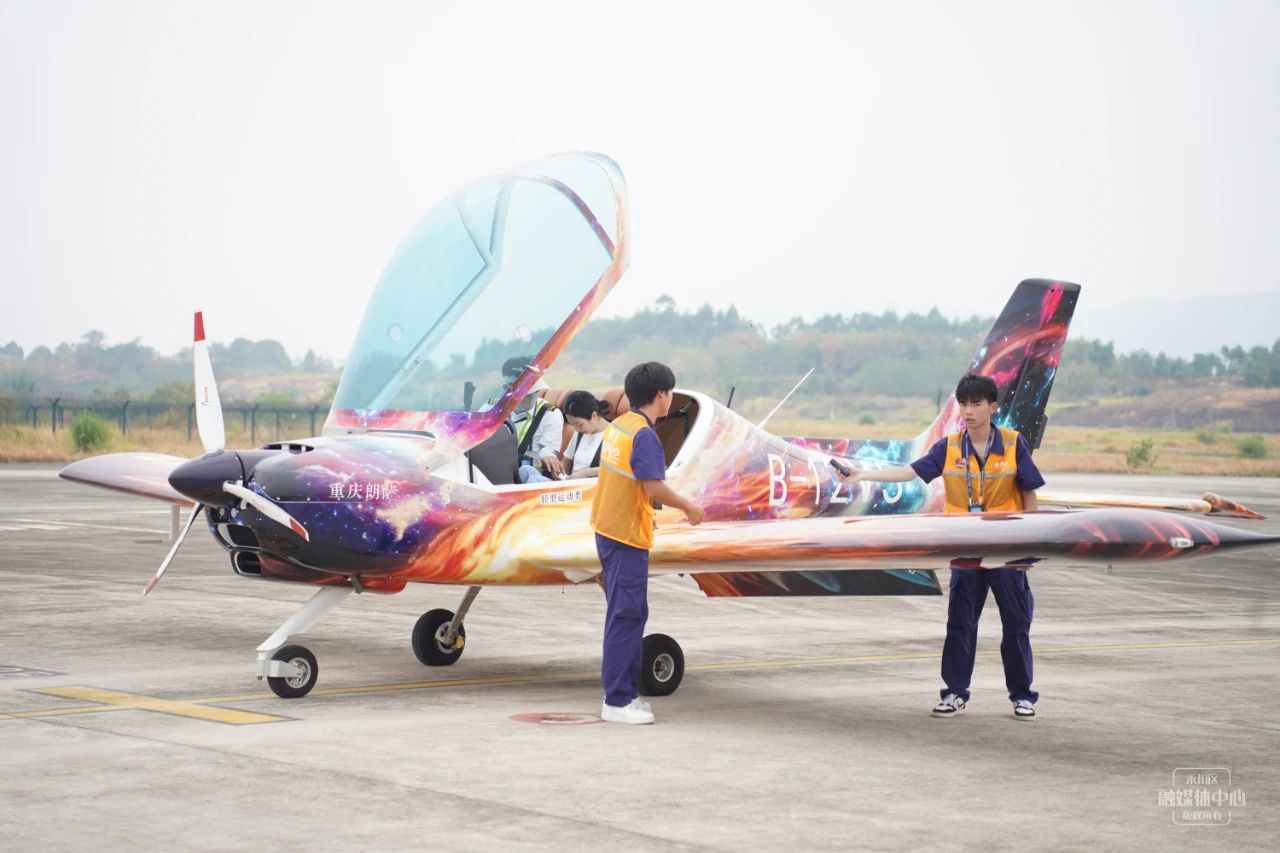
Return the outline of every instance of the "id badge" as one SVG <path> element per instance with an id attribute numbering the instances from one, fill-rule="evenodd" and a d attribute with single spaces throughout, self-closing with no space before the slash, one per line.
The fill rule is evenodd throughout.
<path id="1" fill-rule="evenodd" d="M 970 504 L 968 507 L 968 513 L 980 513 L 984 511 L 984 510 L 981 504 Z"/>

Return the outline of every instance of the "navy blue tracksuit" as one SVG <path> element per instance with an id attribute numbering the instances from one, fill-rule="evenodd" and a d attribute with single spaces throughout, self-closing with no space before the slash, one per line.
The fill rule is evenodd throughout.
<path id="1" fill-rule="evenodd" d="M 953 693 L 967 701 L 974 667 L 979 619 L 989 590 L 995 595 L 1003 629 L 1001 653 L 1010 701 L 1027 700 L 1035 704 L 1039 694 L 1030 689 L 1032 681 L 1032 651 L 1029 638 L 1034 602 L 1026 571 L 999 567 L 999 569 L 951 569 L 947 632 L 942 658 L 942 677 L 947 687 L 940 690 L 941 697 Z"/>

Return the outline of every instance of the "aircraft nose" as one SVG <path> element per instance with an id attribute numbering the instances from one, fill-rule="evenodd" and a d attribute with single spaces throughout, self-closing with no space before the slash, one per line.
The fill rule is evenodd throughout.
<path id="1" fill-rule="evenodd" d="M 226 481 L 237 482 L 245 480 L 244 468 L 240 456 L 234 452 L 222 450 L 213 452 L 181 464 L 169 474 L 169 484 L 178 492 L 202 504 L 226 507 L 232 506 L 238 499 L 224 490 L 223 485 Z"/>

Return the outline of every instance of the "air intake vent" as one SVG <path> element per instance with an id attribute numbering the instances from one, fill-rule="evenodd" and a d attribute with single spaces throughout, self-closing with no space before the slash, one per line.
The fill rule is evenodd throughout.
<path id="1" fill-rule="evenodd" d="M 263 445 L 261 449 L 268 450 L 285 450 L 291 453 L 296 454 L 311 452 L 315 448 L 312 446 L 294 442 L 282 442 Z"/>
<path id="2" fill-rule="evenodd" d="M 227 534 L 233 546 L 240 547 L 250 547 L 255 548 L 259 547 L 259 542 L 253 531 L 249 528 L 240 524 L 231 524 L 227 526 Z"/>

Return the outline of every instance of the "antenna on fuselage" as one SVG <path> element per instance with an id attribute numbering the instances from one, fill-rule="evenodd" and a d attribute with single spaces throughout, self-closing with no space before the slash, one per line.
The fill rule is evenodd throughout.
<path id="1" fill-rule="evenodd" d="M 768 415 L 757 424 L 757 428 L 763 428 L 765 423 L 776 413 L 789 398 L 809 377 L 817 367 L 812 367 L 795 385 L 769 413 Z"/>
<path id="2" fill-rule="evenodd" d="M 728 396 L 726 404 L 725 403 L 726 408 L 731 409 L 733 397 L 736 390 L 736 386 L 732 386 Z"/>

